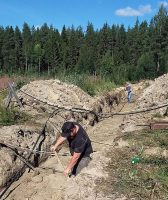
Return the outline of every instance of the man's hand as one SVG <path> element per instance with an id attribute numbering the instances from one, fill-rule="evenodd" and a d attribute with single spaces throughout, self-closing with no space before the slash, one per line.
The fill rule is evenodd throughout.
<path id="1" fill-rule="evenodd" d="M 64 175 L 67 176 L 71 173 L 71 169 L 73 169 L 73 168 L 77 162 L 80 157 L 81 153 L 78 153 L 74 152 L 73 156 L 72 156 L 70 161 L 67 167 L 64 172 Z"/>
<path id="2" fill-rule="evenodd" d="M 50 149 L 52 151 L 56 151 L 56 148 L 53 144 Z"/>
<path id="3" fill-rule="evenodd" d="M 66 170 L 65 168 L 64 174 L 67 178 L 71 172 L 71 171 L 68 167 Z"/>
<path id="4" fill-rule="evenodd" d="M 52 151 L 56 151 L 57 149 L 66 139 L 65 137 L 60 136 L 54 146 L 53 144 L 50 149 Z M 59 148 L 58 151 L 60 150 Z"/>

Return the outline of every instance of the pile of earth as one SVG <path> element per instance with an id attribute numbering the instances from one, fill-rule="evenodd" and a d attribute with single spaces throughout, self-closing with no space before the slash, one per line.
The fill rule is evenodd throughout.
<path id="1" fill-rule="evenodd" d="M 24 106 L 24 110 L 32 115 L 43 114 L 46 116 L 47 113 L 51 113 L 55 110 L 59 109 L 59 113 L 61 113 L 62 120 L 57 118 L 55 121 L 60 122 L 67 120 L 73 120 L 77 121 L 81 123 L 86 127 L 89 125 L 94 125 L 98 120 L 96 115 L 111 111 L 117 107 L 117 105 L 125 95 L 124 88 L 122 87 L 115 90 L 111 92 L 109 92 L 104 95 L 96 97 L 92 97 L 78 87 L 74 85 L 65 83 L 58 80 L 37 80 L 39 81 L 34 81 L 22 87 L 17 93 L 18 97 L 21 99 Z M 109 101 L 111 98 L 114 102 L 112 106 Z M 115 96 L 119 100 L 115 102 Z"/>
<path id="2" fill-rule="evenodd" d="M 134 110 L 138 110 L 155 107 L 168 104 L 168 90 L 167 92 L 168 84 L 168 74 L 165 74 L 157 78 L 153 81 L 147 82 L 146 87 L 141 95 L 136 101 L 136 109 Z M 165 106 L 165 107 L 153 110 L 149 112 L 143 112 L 136 114 L 127 115 L 124 119 L 123 123 L 123 127 L 122 127 L 124 132 L 127 132 L 141 129 L 146 127 L 142 125 L 148 124 L 153 121 L 163 119 L 161 120 L 166 120 L 167 118 L 167 106 Z"/>
<path id="3" fill-rule="evenodd" d="M 87 110 L 92 110 L 92 106 L 94 103 L 94 99 L 78 87 L 77 86 L 65 83 L 58 80 L 37 80 L 39 81 L 34 81 L 29 83 L 29 84 L 23 86 L 17 93 L 17 94 L 22 101 L 22 102 L 24 106 L 24 110 L 32 115 L 36 115 L 40 114 L 46 116 L 46 115 L 58 110 L 60 112 L 59 113 L 54 121 L 58 121 L 57 122 L 56 124 L 60 122 L 61 123 L 66 120 L 75 119 L 73 120 L 79 121 L 84 124 L 88 124 L 88 120 L 84 120 L 88 118 L 88 116 L 84 115 L 86 113 L 80 111 Z M 73 112 L 73 110 L 80 110 L 78 111 L 80 112 Z M 61 115 L 61 118 L 58 119 L 58 115 Z M 93 118 L 92 120 L 94 121 L 94 115 Z"/>
<path id="4" fill-rule="evenodd" d="M 34 81 L 29 83 L 29 84 L 23 86 L 19 92 L 18 90 L 18 95 L 20 95 L 24 100 L 26 104 L 24 105 L 34 106 L 38 103 L 34 100 L 38 100 L 47 104 L 60 107 L 64 106 L 65 107 L 70 108 L 74 107 L 81 108 L 89 109 L 91 104 L 93 103 L 94 99 L 78 87 L 74 85 L 65 83 L 58 80 L 37 80 L 39 81 Z"/>

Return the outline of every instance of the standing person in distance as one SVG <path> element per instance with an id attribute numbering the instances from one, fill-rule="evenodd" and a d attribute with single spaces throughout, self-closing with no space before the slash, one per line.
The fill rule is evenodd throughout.
<path id="1" fill-rule="evenodd" d="M 127 82 L 125 88 L 125 89 L 127 92 L 127 97 L 128 103 L 131 103 L 132 95 L 132 89 L 131 85 Z"/>

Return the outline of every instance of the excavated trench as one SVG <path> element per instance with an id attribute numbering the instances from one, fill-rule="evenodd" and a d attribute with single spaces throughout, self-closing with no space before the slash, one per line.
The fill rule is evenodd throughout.
<path id="1" fill-rule="evenodd" d="M 69 110 L 64 107 L 58 109 L 47 104 L 48 103 L 40 102 L 34 98 L 34 99 L 30 97 L 28 98 L 23 97 L 24 107 L 26 112 L 33 114 L 33 118 L 35 119 L 35 123 L 31 125 L 15 125 L 1 128 L 0 137 L 0 193 L 0 197 L 4 196 L 6 192 L 13 182 L 17 181 L 24 173 L 27 168 L 34 170 L 38 167 L 40 163 L 46 161 L 50 154 L 40 153 L 34 153 L 33 150 L 39 151 L 50 152 L 50 147 L 53 142 L 58 137 L 62 123 L 67 120 L 73 120 L 81 123 L 85 128 L 96 125 L 101 117 L 96 114 L 101 114 L 104 112 L 108 112 L 112 110 L 112 109 L 116 109 L 121 97 L 113 93 L 107 95 L 94 103 L 93 105 L 92 112 L 88 112 L 84 109 L 74 109 L 72 108 Z"/>

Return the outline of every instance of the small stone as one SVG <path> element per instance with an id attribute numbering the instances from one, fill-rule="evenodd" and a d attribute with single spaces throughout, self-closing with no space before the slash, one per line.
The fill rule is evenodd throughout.
<path id="1" fill-rule="evenodd" d="M 36 176 L 32 178 L 32 182 L 37 183 L 41 183 L 43 181 L 43 177 L 41 176 Z"/>

